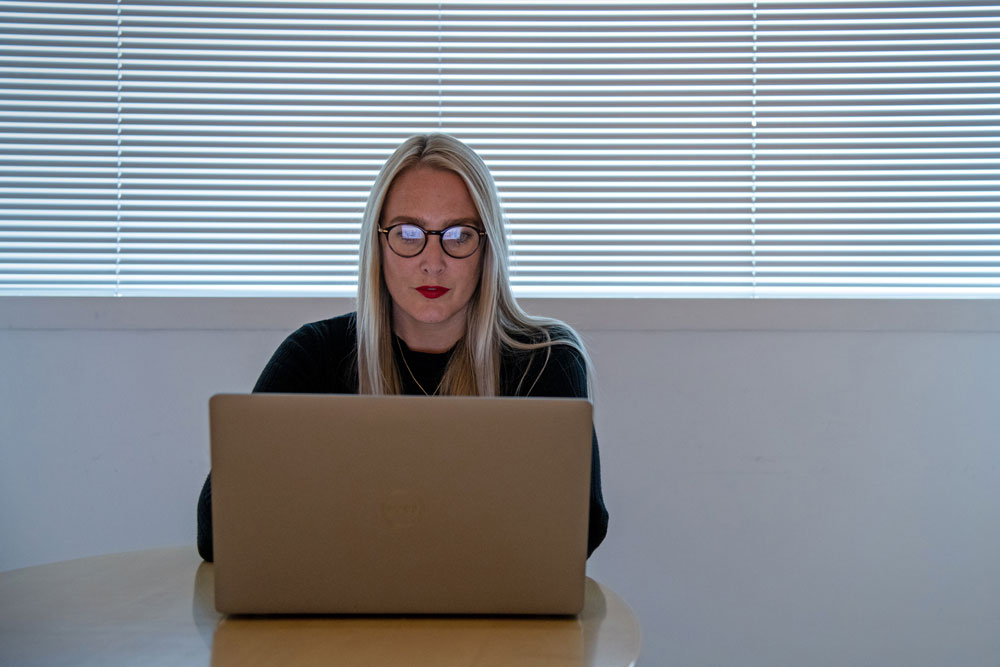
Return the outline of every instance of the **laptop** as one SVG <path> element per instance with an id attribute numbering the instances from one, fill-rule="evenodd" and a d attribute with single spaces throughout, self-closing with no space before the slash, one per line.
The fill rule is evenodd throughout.
<path id="1" fill-rule="evenodd" d="M 592 405 L 584 399 L 269 394 L 219 394 L 210 399 L 216 609 L 230 614 L 578 614 L 583 607 L 590 486 Z"/>

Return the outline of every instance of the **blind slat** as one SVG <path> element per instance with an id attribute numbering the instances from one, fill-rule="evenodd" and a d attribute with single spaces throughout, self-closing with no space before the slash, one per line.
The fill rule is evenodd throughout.
<path id="1" fill-rule="evenodd" d="M 609 7 L 605 2 L 370 2 L 112 1 L 100 2 L 4 2 L 0 15 L 0 293 L 211 294 L 352 294 L 356 281 L 359 220 L 376 171 L 395 146 L 411 134 L 439 130 L 454 134 L 478 150 L 493 172 L 509 215 L 514 289 L 524 295 L 859 296 L 997 296 L 1000 286 L 1000 5 L 979 0 L 748 1 L 695 3 L 641 1 Z"/>

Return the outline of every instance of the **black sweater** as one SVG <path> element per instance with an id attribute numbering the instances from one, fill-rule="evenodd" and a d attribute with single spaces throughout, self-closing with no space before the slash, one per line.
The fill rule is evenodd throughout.
<path id="1" fill-rule="evenodd" d="M 259 377 L 253 391 L 273 393 L 330 393 L 353 394 L 358 393 L 356 317 L 350 314 L 304 325 L 289 336 L 277 349 Z M 501 356 L 501 394 L 507 396 L 564 397 L 585 397 L 587 388 L 586 368 L 579 354 L 567 345 L 554 345 L 546 364 L 546 349 L 531 352 L 507 350 Z M 396 359 L 405 394 L 423 394 L 422 387 L 432 393 L 443 375 L 451 353 L 433 354 L 410 351 L 401 339 L 397 339 Z M 595 432 L 592 441 L 592 465 L 588 544 L 588 557 L 603 540 L 607 532 L 608 514 L 602 497 L 598 445 Z M 205 481 L 198 503 L 197 514 L 198 523 L 197 538 L 199 554 L 207 561 L 213 561 L 211 498 L 211 474 Z M 405 354 L 406 365 L 401 363 L 400 354 Z M 526 370 L 531 371 L 521 383 Z M 420 386 L 410 376 L 411 370 Z"/>

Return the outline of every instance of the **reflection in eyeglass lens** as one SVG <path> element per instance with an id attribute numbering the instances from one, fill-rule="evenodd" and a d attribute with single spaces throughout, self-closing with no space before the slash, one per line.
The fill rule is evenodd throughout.
<path id="1" fill-rule="evenodd" d="M 479 244 L 479 231 L 469 225 L 457 225 L 447 228 L 441 232 L 427 232 L 419 226 L 410 224 L 401 224 L 389 229 L 388 239 L 390 246 L 394 251 L 403 256 L 414 256 L 420 253 L 424 248 L 427 234 L 440 235 L 443 248 L 447 254 L 457 258 L 462 258 L 470 255 L 475 252 Z"/>

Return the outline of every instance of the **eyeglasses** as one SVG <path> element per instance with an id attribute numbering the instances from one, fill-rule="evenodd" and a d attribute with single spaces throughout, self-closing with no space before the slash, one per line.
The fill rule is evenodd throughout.
<path id="1" fill-rule="evenodd" d="M 455 225 L 439 231 L 428 231 L 416 224 L 402 223 L 385 228 L 378 227 L 379 233 L 385 234 L 389 247 L 395 254 L 406 258 L 415 257 L 423 251 L 427 243 L 427 237 L 432 235 L 440 237 L 441 246 L 445 253 L 453 258 L 460 259 L 469 257 L 478 250 L 486 233 L 470 225 Z"/>

